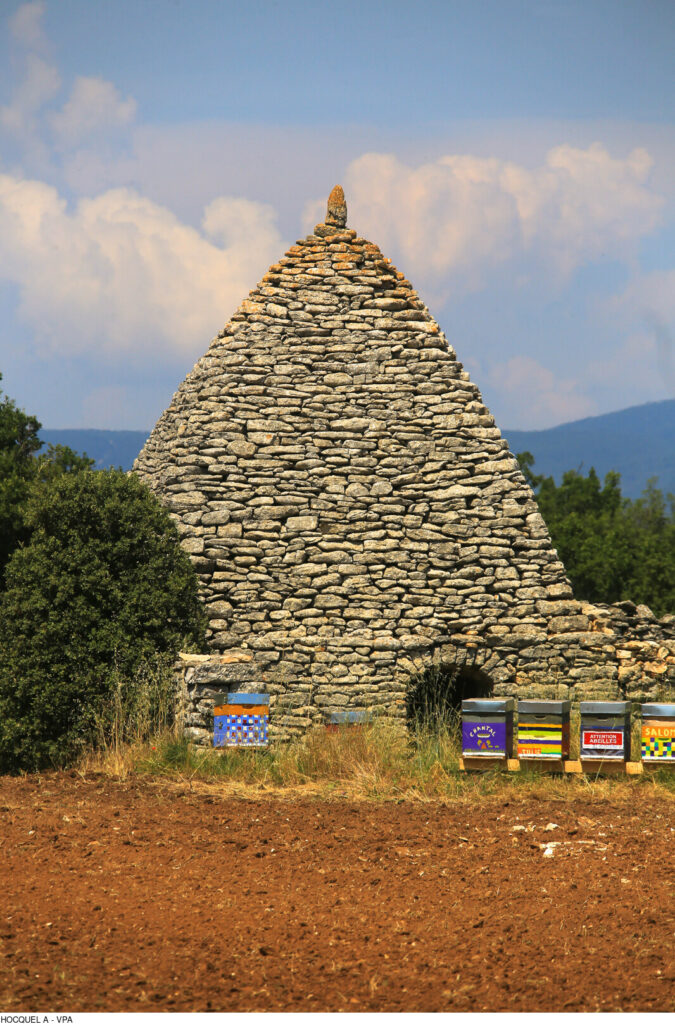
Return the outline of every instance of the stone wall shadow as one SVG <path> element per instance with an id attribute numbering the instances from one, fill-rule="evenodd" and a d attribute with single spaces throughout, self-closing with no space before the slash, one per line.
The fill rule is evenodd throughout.
<path id="1" fill-rule="evenodd" d="M 441 662 L 431 665 L 412 679 L 406 694 L 406 717 L 408 728 L 415 732 L 438 732 L 442 730 L 459 730 L 462 699 L 490 697 L 493 691 L 493 682 L 486 673 L 473 666 L 461 666 Z"/>

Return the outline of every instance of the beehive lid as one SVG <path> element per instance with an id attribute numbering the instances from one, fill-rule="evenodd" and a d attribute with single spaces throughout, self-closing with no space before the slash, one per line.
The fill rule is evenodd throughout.
<path id="1" fill-rule="evenodd" d="M 214 704 L 219 706 L 228 704 L 249 705 L 256 705 L 269 704 L 269 695 L 262 693 L 229 692 L 227 693 L 218 693 L 214 695 Z"/>
<path id="2" fill-rule="evenodd" d="M 540 700 L 518 700 L 518 713 L 524 713 L 543 714 L 548 713 L 556 715 L 563 715 L 569 713 L 571 706 L 571 701 Z"/>
<path id="3" fill-rule="evenodd" d="M 583 701 L 580 704 L 580 710 L 581 714 L 596 715 L 624 715 L 630 713 L 631 707 L 631 702 L 605 702 Z"/>
<path id="4" fill-rule="evenodd" d="M 462 701 L 462 712 L 476 714 L 505 713 L 514 711 L 515 702 L 513 698 L 506 698 L 504 699 L 467 699 Z"/>
<path id="5" fill-rule="evenodd" d="M 337 712 L 329 714 L 329 723 L 333 725 L 348 724 L 360 724 L 372 721 L 372 713 L 365 710 L 351 710 L 353 711 Z"/>
<path id="6" fill-rule="evenodd" d="M 675 719 L 675 704 L 665 704 L 647 703 L 641 705 L 641 710 L 643 718 L 654 718 Z"/>

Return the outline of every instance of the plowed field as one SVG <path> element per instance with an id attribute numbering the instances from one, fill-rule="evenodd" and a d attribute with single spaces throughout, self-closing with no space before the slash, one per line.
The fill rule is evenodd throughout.
<path id="1" fill-rule="evenodd" d="M 279 798 L 241 799 L 219 795 L 218 789 L 58 775 L 0 781 L 0 1011 L 263 1010 L 444 1011 L 671 1010 L 675 1007 L 675 799 L 642 788 L 601 802 L 586 795 L 558 800 L 515 795 L 452 805 Z"/>

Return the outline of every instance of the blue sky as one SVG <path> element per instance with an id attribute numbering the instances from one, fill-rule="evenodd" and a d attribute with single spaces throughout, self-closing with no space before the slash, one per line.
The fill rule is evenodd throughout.
<path id="1" fill-rule="evenodd" d="M 0 366 L 2 388 L 49 427 L 150 428 L 178 385 L 270 263 L 323 216 L 326 196 L 336 181 L 345 187 L 351 226 L 378 243 L 417 287 L 503 427 L 536 428 L 675 395 L 675 4 L 668 0 L 455 0 L 306 2 L 183 0 L 48 0 L 21 4 L 0 0 Z"/>

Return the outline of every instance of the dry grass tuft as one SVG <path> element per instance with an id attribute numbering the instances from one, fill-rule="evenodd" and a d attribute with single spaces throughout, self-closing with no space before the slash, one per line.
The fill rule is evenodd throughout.
<path id="1" fill-rule="evenodd" d="M 571 800 L 581 796 L 591 802 L 602 801 L 622 802 L 636 797 L 636 789 L 654 791 L 675 798 L 675 772 L 664 770 L 658 773 L 634 777 L 552 776 L 525 771 L 511 773 L 489 770 L 476 775 L 459 771 L 460 742 L 457 729 L 452 723 L 444 728 L 407 733 L 399 726 L 377 721 L 365 728 L 345 727 L 335 732 L 316 727 L 301 739 L 269 749 L 206 750 L 193 747 L 168 726 L 149 739 L 138 738 L 130 742 L 111 744 L 87 755 L 80 764 L 81 773 L 102 773 L 121 780 L 134 776 L 148 776 L 191 785 L 208 785 L 230 795 L 253 796 L 273 793 L 289 797 L 300 794 L 328 798 L 348 798 L 356 800 L 469 801 L 495 796 L 548 800 Z"/>

